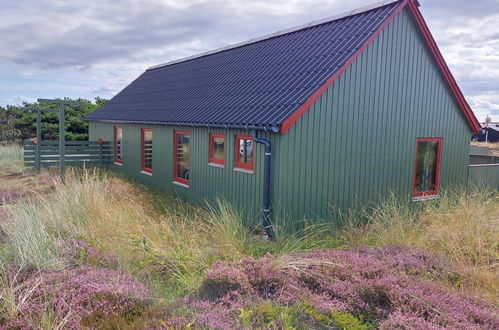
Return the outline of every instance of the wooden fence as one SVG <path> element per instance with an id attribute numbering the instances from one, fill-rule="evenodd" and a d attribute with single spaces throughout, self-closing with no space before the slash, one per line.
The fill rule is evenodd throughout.
<path id="1" fill-rule="evenodd" d="M 468 180 L 468 184 L 474 186 L 485 187 L 489 187 L 495 189 L 499 191 L 499 164 L 478 164 L 474 165 L 469 165 Z"/>
<path id="2" fill-rule="evenodd" d="M 69 166 L 76 165 L 84 165 L 103 166 L 108 165 L 112 162 L 113 154 L 112 145 L 108 142 L 100 143 L 96 141 L 66 141 L 64 148 L 64 163 Z M 38 168 L 50 166 L 58 166 L 60 163 L 60 150 L 58 141 L 42 141 L 40 145 L 36 145 L 32 141 L 28 140 L 23 143 L 24 155 L 24 165 L 30 167 L 34 167 Z"/>
<path id="3" fill-rule="evenodd" d="M 481 164 L 479 165 L 486 164 L 499 164 L 499 156 L 490 155 L 476 154 L 470 154 L 470 162 L 468 162 L 472 165 L 474 165 Z"/>

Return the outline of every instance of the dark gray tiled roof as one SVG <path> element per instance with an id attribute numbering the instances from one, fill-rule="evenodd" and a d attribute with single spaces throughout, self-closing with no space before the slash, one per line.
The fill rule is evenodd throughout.
<path id="1" fill-rule="evenodd" d="M 178 62 L 150 68 L 103 106 L 87 116 L 87 120 L 158 123 L 176 125 L 247 127 L 278 127 L 330 77 L 346 63 L 364 43 L 381 25 L 400 3 L 396 1 L 347 16 L 242 45 Z"/>

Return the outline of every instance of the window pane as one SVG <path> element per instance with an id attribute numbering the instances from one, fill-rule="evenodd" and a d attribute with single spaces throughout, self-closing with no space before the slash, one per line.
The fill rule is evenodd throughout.
<path id="1" fill-rule="evenodd" d="M 239 163 L 252 164 L 253 162 L 253 140 L 241 139 L 239 139 L 239 148 L 238 161 Z"/>
<path id="2" fill-rule="evenodd" d="M 417 163 L 416 174 L 416 192 L 419 193 L 435 191 L 437 187 L 437 181 L 436 183 L 437 173 L 438 141 L 422 141 L 418 143 Z"/>
<path id="3" fill-rule="evenodd" d="M 176 170 L 175 177 L 185 180 L 189 180 L 190 159 L 190 155 L 189 134 L 176 134 L 176 141 L 177 142 L 176 149 Z"/>
<path id="4" fill-rule="evenodd" d="M 221 159 L 222 161 L 225 157 L 225 139 L 224 137 L 220 137 L 214 136 L 212 140 L 212 147 L 213 153 L 212 157 L 216 159 Z"/>
<path id="5" fill-rule="evenodd" d="M 116 135 L 115 139 L 116 147 L 116 159 L 118 160 L 122 160 L 122 129 L 121 127 L 117 127 L 116 130 Z"/>
<path id="6" fill-rule="evenodd" d="M 152 136 L 152 131 L 150 130 L 147 130 L 143 131 L 144 136 L 143 138 L 144 144 L 143 149 L 144 147 L 144 167 L 148 169 L 152 169 L 152 143 L 153 145 Z"/>

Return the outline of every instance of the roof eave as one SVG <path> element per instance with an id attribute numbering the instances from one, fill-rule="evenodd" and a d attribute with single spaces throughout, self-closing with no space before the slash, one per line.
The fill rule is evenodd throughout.
<path id="1" fill-rule="evenodd" d="M 176 123 L 170 122 L 141 121 L 123 120 L 115 120 L 97 119 L 93 119 L 85 118 L 84 120 L 91 122 L 116 123 L 134 124 L 157 125 L 169 126 L 186 127 L 193 127 L 206 128 L 211 129 L 211 128 L 234 129 L 239 129 L 248 131 L 253 130 L 276 133 L 280 132 L 280 126 L 266 126 L 244 125 L 228 124 L 230 125 L 222 124 L 210 124 L 192 123 L 180 122 Z"/>

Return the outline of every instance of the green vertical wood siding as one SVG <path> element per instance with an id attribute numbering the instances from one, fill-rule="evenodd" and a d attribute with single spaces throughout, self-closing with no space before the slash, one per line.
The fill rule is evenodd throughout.
<path id="1" fill-rule="evenodd" d="M 197 202 L 201 204 L 206 201 L 213 202 L 218 197 L 224 198 L 243 211 L 247 222 L 252 223 L 259 220 L 262 207 L 262 195 L 264 147 L 257 143 L 255 151 L 255 167 L 253 173 L 245 173 L 234 170 L 234 150 L 235 134 L 249 134 L 245 131 L 184 127 L 175 127 L 160 125 L 116 124 L 123 127 L 123 140 L 122 144 L 123 156 L 122 165 L 112 165 L 117 169 L 123 170 L 127 174 L 146 184 L 166 190 L 180 197 Z M 176 129 L 190 132 L 191 163 L 189 188 L 183 187 L 173 183 L 173 136 Z M 141 128 L 153 128 L 153 170 L 152 175 L 141 173 L 140 166 L 141 162 L 140 141 Z M 209 165 L 209 133 L 224 133 L 226 137 L 226 156 L 224 168 Z M 113 141 L 113 123 L 90 122 L 90 140 L 101 138 L 107 141 Z M 274 135 L 259 133 L 262 137 L 271 139 L 276 147 L 278 135 Z"/>
<path id="2" fill-rule="evenodd" d="M 286 216 L 292 219 L 329 219 L 332 206 L 345 209 L 359 202 L 375 201 L 393 191 L 402 198 L 411 199 L 417 137 L 439 137 L 443 138 L 440 183 L 441 189 L 465 183 L 468 175 L 469 144 L 471 132 L 407 11 L 403 10 L 322 96 L 311 107 L 286 134 L 260 134 L 273 143 L 271 196 L 274 222 Z M 261 209 L 264 151 L 263 146 L 257 144 L 255 152 L 255 169 L 253 174 L 234 171 L 234 138 L 236 134 L 249 134 L 244 131 L 150 125 L 123 124 L 123 165 L 118 167 L 128 174 L 147 184 L 155 186 L 196 202 L 212 201 L 219 195 L 244 211 L 248 221 L 257 221 Z M 173 183 L 173 133 L 175 129 L 191 131 L 191 155 L 190 188 L 181 187 Z M 153 175 L 140 174 L 140 127 L 151 127 L 153 131 Z M 226 167 L 221 168 L 208 165 L 209 132 L 226 133 Z M 113 124 L 90 122 L 90 139 L 113 140 Z"/>
<path id="3" fill-rule="evenodd" d="M 469 147 L 471 132 L 454 99 L 449 91 L 408 12 L 404 9 L 324 94 L 317 100 L 305 114 L 281 139 L 279 149 L 275 149 L 276 171 L 275 202 L 282 201 L 294 218 L 329 218 L 332 205 L 344 209 L 351 207 L 357 202 L 375 201 L 393 191 L 403 198 L 411 199 L 416 143 L 418 137 L 443 137 L 440 185 L 444 189 L 453 184 L 461 184 L 466 182 Z"/>

